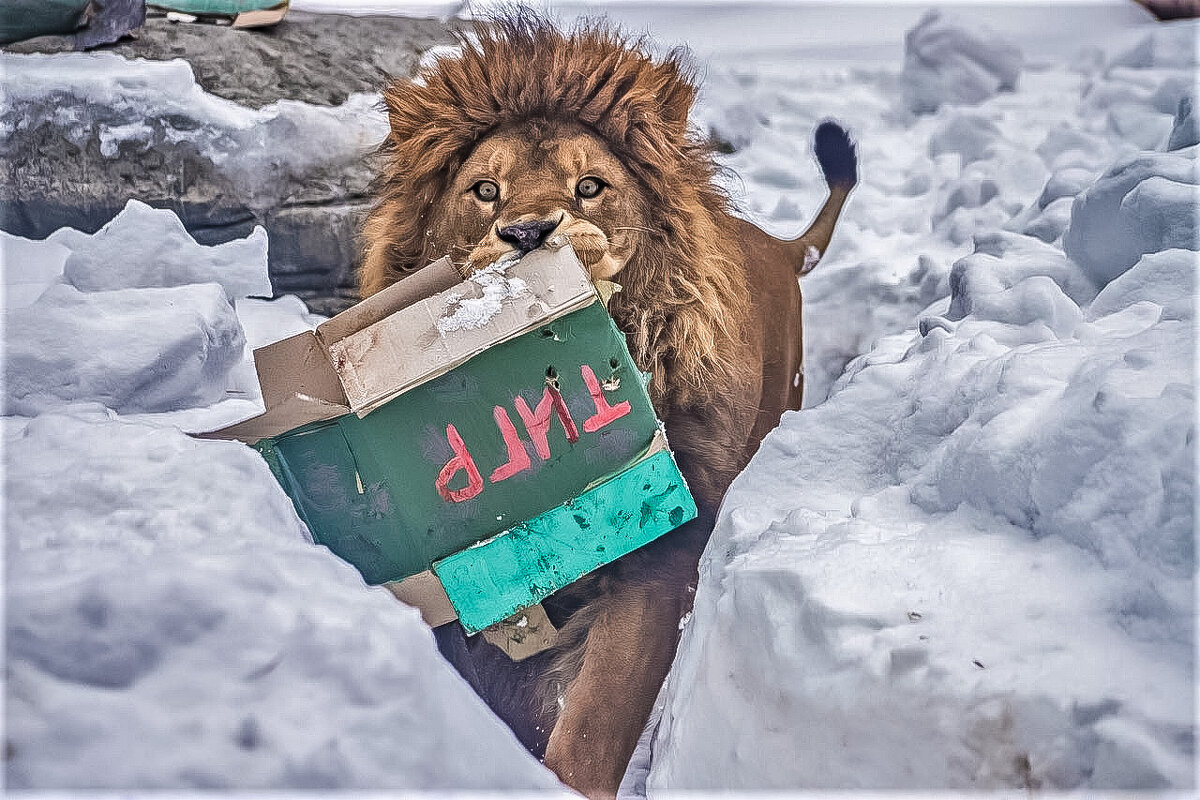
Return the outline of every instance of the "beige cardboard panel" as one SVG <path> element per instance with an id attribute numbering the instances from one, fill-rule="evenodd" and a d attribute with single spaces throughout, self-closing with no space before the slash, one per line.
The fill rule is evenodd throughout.
<path id="1" fill-rule="evenodd" d="M 350 412 L 346 405 L 326 402 L 318 399 L 301 395 L 294 395 L 269 408 L 266 412 L 258 416 L 213 432 L 198 434 L 196 438 L 215 439 L 235 439 L 252 445 L 261 439 L 281 434 L 305 424 L 336 418 Z"/>
<path id="2" fill-rule="evenodd" d="M 317 336 L 326 348 L 338 341 L 428 297 L 447 290 L 461 283 L 463 279 L 449 257 L 443 257 L 326 321 L 317 328 Z"/>
<path id="3" fill-rule="evenodd" d="M 478 298 L 483 289 L 469 281 L 420 302 L 335 343 L 330 349 L 352 410 L 361 415 L 414 386 L 449 371 L 489 347 L 515 337 L 596 300 L 596 294 L 585 271 L 568 247 L 555 252 L 534 251 L 509 268 L 509 276 L 524 279 L 529 291 L 519 297 L 504 301 L 500 311 L 486 325 L 441 333 L 437 328 L 437 320 L 452 313 L 451 297 Z"/>
<path id="4" fill-rule="evenodd" d="M 542 605 L 538 604 L 517 612 L 512 616 L 482 631 L 482 635 L 488 642 L 501 649 L 514 661 L 519 661 L 550 648 L 556 643 L 558 632 L 549 619 Z"/>
<path id="5" fill-rule="evenodd" d="M 398 581 L 391 582 L 384 584 L 399 600 L 418 609 L 426 623 L 432 627 L 443 625 L 457 619 L 457 615 L 436 575 L 432 571 L 428 570 Z"/>
<path id="6" fill-rule="evenodd" d="M 329 403 L 345 405 L 345 395 L 337 374 L 313 332 L 306 331 L 254 350 L 255 367 L 263 394 L 264 404 L 268 409 L 286 402 L 298 395 L 314 398 Z"/>

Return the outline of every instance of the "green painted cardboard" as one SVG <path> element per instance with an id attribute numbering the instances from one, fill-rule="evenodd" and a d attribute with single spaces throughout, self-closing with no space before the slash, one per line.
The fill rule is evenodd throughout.
<path id="1" fill-rule="evenodd" d="M 577 497 L 498 536 L 464 549 L 432 565 L 465 629 L 471 634 L 538 602 L 596 568 L 646 544 L 696 516 L 696 506 L 669 452 L 660 450 Z"/>
<path id="2" fill-rule="evenodd" d="M 582 266 L 568 247 L 529 253 L 505 273 L 526 288 L 480 327 L 443 333 L 439 324 L 466 298 L 480 296 L 482 287 L 459 277 L 448 260 L 428 267 L 318 327 L 254 352 L 267 410 L 260 416 L 203 436 L 240 439 L 259 449 L 315 539 L 358 568 L 368 583 L 387 585 L 397 596 L 419 607 L 431 626 L 460 617 L 470 632 L 481 630 L 694 517 L 697 510 L 668 451 L 639 370 Z"/>
<path id="3" fill-rule="evenodd" d="M 581 493 L 595 479 L 624 469 L 647 449 L 659 427 L 644 386 L 620 334 L 602 305 L 595 303 L 487 350 L 456 369 L 400 395 L 363 418 L 347 414 L 257 442 L 318 542 L 354 564 L 371 584 L 399 580 L 429 568 L 432 563 L 550 509 Z M 550 458 L 542 459 L 523 420 L 518 399 L 534 414 L 552 390 L 548 384 L 556 384 L 579 438 L 572 443 L 561 420 L 551 412 L 544 442 Z M 476 469 L 480 485 L 474 497 L 447 500 L 439 490 L 439 476 L 456 458 L 451 438 L 457 435 Z M 593 373 L 608 407 L 629 409 L 626 414 L 593 431 L 585 430 L 597 410 L 584 376 L 585 369 Z M 512 458 L 500 429 L 505 420 L 519 438 L 527 467 L 507 477 L 501 470 Z M 469 469 L 464 465 L 449 475 L 442 492 L 470 494 Z"/>

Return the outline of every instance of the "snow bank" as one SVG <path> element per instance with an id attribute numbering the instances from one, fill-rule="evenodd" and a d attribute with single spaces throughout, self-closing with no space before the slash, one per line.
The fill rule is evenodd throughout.
<path id="1" fill-rule="evenodd" d="M 968 279 L 955 280 L 949 313 L 926 316 L 918 333 L 892 337 L 854 364 L 825 405 L 786 417 L 732 489 L 705 557 L 697 601 L 669 686 L 655 750 L 651 787 L 988 789 L 1006 787 L 1146 789 L 1192 785 L 1194 383 L 1192 329 L 1196 252 L 1175 251 L 1147 257 L 1083 308 L 1060 287 L 1064 260 L 1047 258 L 1039 275 L 1035 253 L 1046 245 L 1033 241 L 1014 256 L 993 245 L 955 273 L 982 275 L 984 257 L 1006 276 L 983 293 Z"/>
<path id="2" fill-rule="evenodd" d="M 886 70 L 816 68 L 795 88 L 795 69 L 742 63 L 715 70 L 719 93 L 706 94 L 704 116 L 719 132 L 727 109 L 753 107 L 762 120 L 743 117 L 730 163 L 745 176 L 752 217 L 792 236 L 821 200 L 784 204 L 813 186 L 801 165 L 787 195 L 753 170 L 764 164 L 803 164 L 808 154 L 785 147 L 826 113 L 846 122 L 858 138 L 862 177 L 822 266 L 805 279 L 806 411 L 786 415 L 728 494 L 703 562 L 695 606 L 661 700 L 662 716 L 642 751 L 651 796 L 670 790 L 787 790 L 1190 789 L 1194 787 L 1195 569 L 1195 412 L 1196 152 L 1187 140 L 1194 68 L 1183 38 L 1194 44 L 1196 23 L 1160 27 L 1132 50 L 1122 44 L 1079 60 L 1069 39 L 1056 56 L 1022 73 L 1020 89 L 965 102 L 952 82 L 937 86 L 932 110 L 914 117 L 878 105 L 894 87 L 935 87 Z"/>
<path id="3" fill-rule="evenodd" d="M 267 233 L 260 225 L 246 238 L 208 247 L 196 243 L 177 216 L 170 210 L 157 210 L 137 200 L 130 200 L 122 212 L 92 236 L 70 229 L 62 229 L 51 236 L 50 240 L 69 246 L 72 251 L 64 266 L 65 279 L 80 290 L 88 292 L 130 288 L 179 286 L 192 283 L 215 282 L 221 284 L 230 300 L 250 296 L 271 297 L 272 291 L 267 269 Z"/>
<path id="4" fill-rule="evenodd" d="M 259 456 L 241 444 L 194 440 L 167 427 L 121 421 L 100 409 L 78 408 L 64 414 L 43 414 L 7 440 L 7 710 L 7 784 L 10 788 L 473 789 L 553 789 L 557 784 L 437 655 L 432 636 L 415 611 L 396 602 L 385 590 L 367 588 L 353 569 L 307 541 L 302 524 Z"/>
<path id="5" fill-rule="evenodd" d="M 1191 147 L 1165 153 L 1141 153 L 1119 161 L 1091 187 L 1077 197 L 1072 208 L 1070 226 L 1063 237 L 1065 253 L 1087 270 L 1101 286 L 1131 267 L 1142 255 L 1170 248 L 1196 249 L 1196 207 L 1200 168 L 1197 164 L 1198 147 Z"/>
<path id="6" fill-rule="evenodd" d="M 1015 88 L 1022 68 L 1022 55 L 1017 47 L 986 28 L 944 15 L 940 11 L 930 10 L 905 36 L 905 55 L 901 86 L 906 107 L 917 113 L 932 112 L 945 103 L 977 104 L 1002 91 L 1010 91 Z"/>
<path id="7" fill-rule="evenodd" d="M 215 403 L 225 395 L 225 379 L 231 369 L 242 361 L 245 341 L 234 310 L 221 288 L 213 283 L 167 288 L 150 288 L 84 293 L 69 285 L 54 285 L 29 306 L 8 312 L 5 321 L 6 354 L 4 395 L 6 414 L 33 415 L 77 401 L 94 400 L 118 411 L 164 411 Z"/>
<path id="8" fill-rule="evenodd" d="M 30 305 L 50 286 L 60 282 L 65 262 L 71 253 L 70 249 L 58 242 L 30 240 L 0 231 L 0 272 L 3 276 L 4 294 L 4 308 L 10 309 Z"/>

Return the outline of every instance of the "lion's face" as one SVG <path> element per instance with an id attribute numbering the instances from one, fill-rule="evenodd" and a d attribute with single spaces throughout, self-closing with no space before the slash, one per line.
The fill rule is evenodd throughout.
<path id="1" fill-rule="evenodd" d="M 594 279 L 612 278 L 633 258 L 647 239 L 648 202 L 638 182 L 600 139 L 578 126 L 533 120 L 496 131 L 480 142 L 454 175 L 440 200 L 432 205 L 426 252 L 451 253 L 456 261 L 465 259 L 473 269 L 483 268 L 507 254 L 529 252 L 552 238 L 565 235 Z"/>

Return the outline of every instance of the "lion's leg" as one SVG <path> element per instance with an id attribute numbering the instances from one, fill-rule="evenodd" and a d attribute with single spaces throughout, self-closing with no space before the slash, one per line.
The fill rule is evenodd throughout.
<path id="1" fill-rule="evenodd" d="M 698 557 L 713 527 L 714 513 L 703 508 L 700 517 L 616 562 L 607 590 L 583 612 L 591 617 L 580 670 L 563 695 L 562 706 L 547 747 L 544 761 L 564 783 L 592 798 L 614 797 L 672 662 L 678 642 L 680 618 L 691 608 L 696 582 Z"/>
<path id="2" fill-rule="evenodd" d="M 620 592 L 603 600 L 604 605 L 588 634 L 582 668 L 565 693 L 562 710 L 549 739 L 544 762 L 563 782 L 591 798 L 614 797 L 672 660 L 678 639 L 679 604 L 657 597 L 650 586 L 625 585 Z"/>

